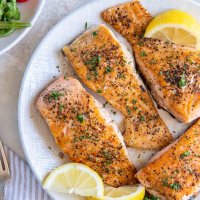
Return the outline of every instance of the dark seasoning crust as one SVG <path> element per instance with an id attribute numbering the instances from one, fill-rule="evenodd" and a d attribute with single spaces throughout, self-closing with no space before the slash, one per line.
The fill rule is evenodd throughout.
<path id="1" fill-rule="evenodd" d="M 161 195 L 165 196 L 168 200 L 177 200 L 182 199 L 184 195 L 188 196 L 192 194 L 197 196 L 197 190 L 195 189 L 200 183 L 200 150 L 200 145 L 199 147 L 200 139 L 199 135 L 200 131 L 200 118 L 186 133 L 182 135 L 179 141 L 163 154 L 158 158 L 151 162 L 145 167 L 137 173 L 137 177 L 142 184 L 147 187 L 147 190 L 155 190 Z"/>
<path id="2" fill-rule="evenodd" d="M 102 17 L 106 22 L 112 26 L 120 33 L 129 41 L 131 45 L 135 45 L 143 36 L 147 26 L 151 20 L 153 18 L 152 17 L 146 9 L 141 5 L 139 1 L 134 1 L 134 2 L 123 4 L 109 9 L 102 13 Z"/>
<path id="3" fill-rule="evenodd" d="M 78 74 L 89 87 L 91 86 L 93 90 L 105 97 L 108 102 L 114 107 L 121 111 L 134 125 L 134 130 L 139 133 L 136 137 L 140 137 L 141 126 L 146 126 L 145 134 L 152 135 L 152 141 L 159 141 L 156 135 L 159 130 L 162 134 L 166 134 L 166 137 L 161 139 L 162 140 L 155 144 L 159 147 L 167 145 L 171 139 L 167 128 L 160 118 L 147 91 L 146 90 L 143 85 L 138 84 L 139 76 L 134 77 L 131 65 L 129 61 L 122 52 L 121 47 L 118 42 L 114 41 L 107 29 L 100 26 L 98 29 L 94 29 L 92 33 L 88 33 L 82 37 L 84 38 L 81 45 L 76 41 L 69 46 L 67 56 L 70 61 L 77 63 L 71 65 L 74 67 Z M 82 72 L 79 72 L 81 65 L 84 65 L 84 70 L 86 66 L 86 71 Z M 154 148 L 149 142 L 148 148 Z M 102 43 L 97 44 L 101 37 Z M 126 131 L 132 132 L 127 126 Z M 131 137 L 131 142 L 133 142 L 135 138 Z M 145 140 L 143 146 L 147 145 Z M 156 124 L 158 120 L 160 124 Z M 147 106 L 150 109 L 146 109 Z M 64 49 L 66 55 L 66 50 Z"/>
<path id="4" fill-rule="evenodd" d="M 158 76 L 162 77 L 168 84 L 162 88 L 170 90 L 173 90 L 174 96 L 174 100 L 178 103 L 183 100 L 181 97 L 193 94 L 197 94 L 200 93 L 200 51 L 192 51 L 194 50 L 188 51 L 180 51 L 180 48 L 177 48 L 177 46 L 171 43 L 166 42 L 162 42 L 156 39 L 150 38 L 144 38 L 138 43 L 137 47 L 141 52 L 145 52 L 145 56 L 140 55 L 140 59 L 149 67 L 155 65 L 160 65 L 161 68 L 158 73 Z M 152 62 L 148 60 L 150 55 L 157 53 L 162 49 L 162 55 L 167 55 L 157 58 L 152 58 Z M 155 73 L 157 68 L 154 68 Z"/>
<path id="5" fill-rule="evenodd" d="M 64 153 L 68 153 L 71 160 L 77 162 L 83 163 L 95 170 L 101 175 L 105 183 L 117 187 L 121 185 L 132 183 L 135 169 L 125 154 L 124 150 L 121 143 L 114 132 L 113 128 L 110 125 L 106 124 L 104 119 L 100 115 L 95 105 L 94 100 L 89 94 L 82 89 L 77 92 L 70 89 L 66 89 L 61 83 L 48 90 L 42 93 L 41 99 L 44 103 L 48 112 L 46 119 L 51 129 L 57 144 L 60 146 Z M 66 77 L 64 81 L 69 81 Z M 79 116 L 83 116 L 83 121 Z"/>

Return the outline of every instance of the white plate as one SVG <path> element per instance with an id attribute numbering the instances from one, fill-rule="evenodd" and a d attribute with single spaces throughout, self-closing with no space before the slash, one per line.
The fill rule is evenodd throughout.
<path id="1" fill-rule="evenodd" d="M 39 15 L 45 3 L 45 0 L 29 0 L 29 1 L 22 3 L 18 3 L 18 5 L 21 15 L 21 17 L 20 21 L 23 22 L 29 22 L 33 25 L 31 27 L 23 29 L 16 30 L 15 32 L 10 35 L 6 37 L 0 37 L 0 55 L 4 53 L 18 43 L 28 32 L 33 26 Z"/>
<path id="2" fill-rule="evenodd" d="M 23 148 L 28 162 L 37 178 L 41 183 L 49 172 L 56 167 L 69 161 L 67 157 L 63 160 L 58 156 L 60 151 L 57 147 L 49 130 L 45 122 L 35 108 L 35 101 L 40 92 L 56 77 L 67 72 L 67 73 L 75 77 L 73 70 L 66 62 L 61 52 L 61 48 L 66 44 L 70 42 L 84 30 L 85 23 L 87 22 L 89 27 L 103 23 L 100 14 L 105 9 L 123 2 L 127 2 L 127 0 L 97 0 L 85 5 L 66 17 L 52 29 L 42 41 L 32 57 L 30 61 L 24 76 L 21 88 L 19 102 L 18 115 L 20 135 Z M 143 0 L 142 4 L 154 15 L 165 10 L 174 8 L 181 9 L 190 13 L 196 17 L 200 22 L 200 14 L 199 16 L 200 7 L 194 2 L 186 0 Z M 187 127 L 181 123 L 178 122 L 163 110 L 158 110 L 172 132 L 175 131 L 176 136 L 184 132 Z M 135 165 L 139 168 L 151 157 L 154 152 L 129 149 L 129 153 Z M 50 195 L 56 199 L 82 199 L 81 197 L 65 195 L 65 197 L 58 194 L 51 193 Z M 121 131 L 124 128 L 120 125 L 123 119 L 119 113 L 115 117 L 111 113 L 111 117 L 115 118 L 116 122 L 120 127 Z M 95 94 L 94 95 L 99 101 L 104 102 L 104 99 Z M 117 34 L 117 35 L 123 43 L 125 41 Z M 108 105 L 107 109 L 110 113 L 111 108 Z M 60 71 L 55 67 L 59 65 L 60 67 Z"/>

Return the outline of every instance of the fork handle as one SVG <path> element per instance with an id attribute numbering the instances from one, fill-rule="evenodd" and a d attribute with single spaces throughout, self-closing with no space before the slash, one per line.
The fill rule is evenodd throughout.
<path id="1" fill-rule="evenodd" d="M 4 186 L 1 182 L 0 185 L 0 200 L 4 200 Z"/>

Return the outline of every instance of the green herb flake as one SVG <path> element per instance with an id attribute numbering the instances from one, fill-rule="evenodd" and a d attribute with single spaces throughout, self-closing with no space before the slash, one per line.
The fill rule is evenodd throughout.
<path id="1" fill-rule="evenodd" d="M 58 99 L 60 96 L 64 96 L 65 95 L 56 91 L 52 91 L 49 97 L 51 99 L 58 100 Z"/>
<path id="2" fill-rule="evenodd" d="M 72 48 L 71 50 L 72 52 L 76 52 L 78 50 L 76 48 Z"/>
<path id="3" fill-rule="evenodd" d="M 98 34 L 96 31 L 92 33 L 93 37 L 97 36 Z"/>
<path id="4" fill-rule="evenodd" d="M 178 83 L 179 87 L 183 87 L 187 85 L 186 84 L 185 73 L 183 73 L 181 77 L 181 78 Z"/>
<path id="5" fill-rule="evenodd" d="M 112 68 L 109 66 L 107 66 L 105 70 L 105 73 L 108 73 L 112 71 Z"/>
<path id="6" fill-rule="evenodd" d="M 107 160 L 105 162 L 106 165 L 110 165 L 112 162 L 113 161 Z"/>
<path id="7" fill-rule="evenodd" d="M 138 108 L 139 107 L 135 107 L 134 105 L 133 109 L 136 111 Z"/>
<path id="8" fill-rule="evenodd" d="M 98 88 L 97 93 L 102 93 L 102 91 L 103 90 L 99 89 Z"/>
<path id="9" fill-rule="evenodd" d="M 137 100 L 136 101 L 135 99 L 131 101 L 133 102 L 131 103 L 136 104 Z"/>
<path id="10" fill-rule="evenodd" d="M 143 57 L 147 56 L 147 55 L 143 50 L 141 53 L 140 51 L 140 56 Z"/>
<path id="11" fill-rule="evenodd" d="M 86 79 L 87 77 L 87 80 L 91 80 L 91 76 L 87 75 Z"/>
<path id="12" fill-rule="evenodd" d="M 128 115 L 132 114 L 131 113 L 131 111 L 129 107 L 127 105 L 126 108 Z"/>
<path id="13" fill-rule="evenodd" d="M 155 196 L 145 196 L 143 200 L 159 200 L 161 199 Z"/>
<path id="14" fill-rule="evenodd" d="M 178 183 L 174 183 L 169 185 L 171 189 L 178 191 L 180 188 L 181 190 L 181 185 Z"/>
<path id="15" fill-rule="evenodd" d="M 169 184 L 168 185 L 168 180 L 169 179 L 165 178 L 162 180 L 163 186 L 168 186 Z"/>
<path id="16" fill-rule="evenodd" d="M 84 119 L 83 115 L 81 114 L 80 114 L 76 116 L 77 120 L 82 123 L 83 123 Z"/>
<path id="17" fill-rule="evenodd" d="M 162 76 L 163 75 L 163 71 L 161 69 L 159 72 L 159 76 Z"/>
<path id="18" fill-rule="evenodd" d="M 64 105 L 60 104 L 59 106 L 59 110 L 61 113 L 64 107 Z"/>
<path id="19" fill-rule="evenodd" d="M 145 116 L 143 115 L 140 116 L 140 121 L 145 121 Z"/>
<path id="20" fill-rule="evenodd" d="M 191 153 L 188 151 L 185 152 L 180 155 L 180 158 L 183 158 L 189 156 Z"/>

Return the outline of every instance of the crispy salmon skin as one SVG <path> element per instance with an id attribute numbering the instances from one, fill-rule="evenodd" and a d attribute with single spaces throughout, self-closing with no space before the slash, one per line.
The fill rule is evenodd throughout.
<path id="1" fill-rule="evenodd" d="M 136 45 L 134 47 L 135 56 L 141 72 L 145 78 L 148 82 L 154 97 L 157 101 L 160 106 L 167 110 L 178 119 L 184 123 L 188 123 L 199 117 L 200 117 L 200 52 L 189 48 L 177 45 L 170 43 L 166 43 L 162 41 L 156 39 L 148 38 L 144 38 Z"/>
<path id="2" fill-rule="evenodd" d="M 44 90 L 39 97 L 36 103 L 38 109 L 46 121 L 54 137 L 56 142 L 62 151 L 67 154 L 72 161 L 85 164 L 99 173 L 102 177 L 104 182 L 108 185 L 115 187 L 132 183 L 134 180 L 135 169 L 128 157 L 127 151 L 121 134 L 116 125 L 112 123 L 109 115 L 105 109 L 103 109 L 101 104 L 97 101 L 88 93 L 84 90 L 79 81 L 73 78 L 68 78 L 60 77 Z"/>
<path id="3" fill-rule="evenodd" d="M 145 186 L 150 193 L 162 199 L 171 200 L 185 200 L 190 199 L 193 195 L 197 195 L 200 189 L 200 127 L 200 118 L 192 127 L 175 142 L 170 146 L 166 148 L 159 153 L 142 169 L 135 175 L 141 183 Z"/>
<path id="4" fill-rule="evenodd" d="M 115 6 L 106 10 L 102 13 L 102 18 L 109 24 L 125 37 L 130 43 L 131 45 L 135 45 L 138 41 L 141 37 L 142 38 L 147 26 L 151 20 L 152 18 L 151 14 L 143 7 L 139 1 L 134 1 Z"/>
<path id="5" fill-rule="evenodd" d="M 168 129 L 155 108 L 152 100 L 142 81 L 136 72 L 131 55 L 124 46 L 122 46 L 112 32 L 104 25 L 100 25 L 85 32 L 73 42 L 69 45 L 64 47 L 63 51 L 67 58 L 78 75 L 81 79 L 89 88 L 103 96 L 112 106 L 122 112 L 125 117 L 125 133 L 123 134 L 126 144 L 132 147 L 147 149 L 159 149 L 165 146 L 171 142 L 172 137 Z"/>

